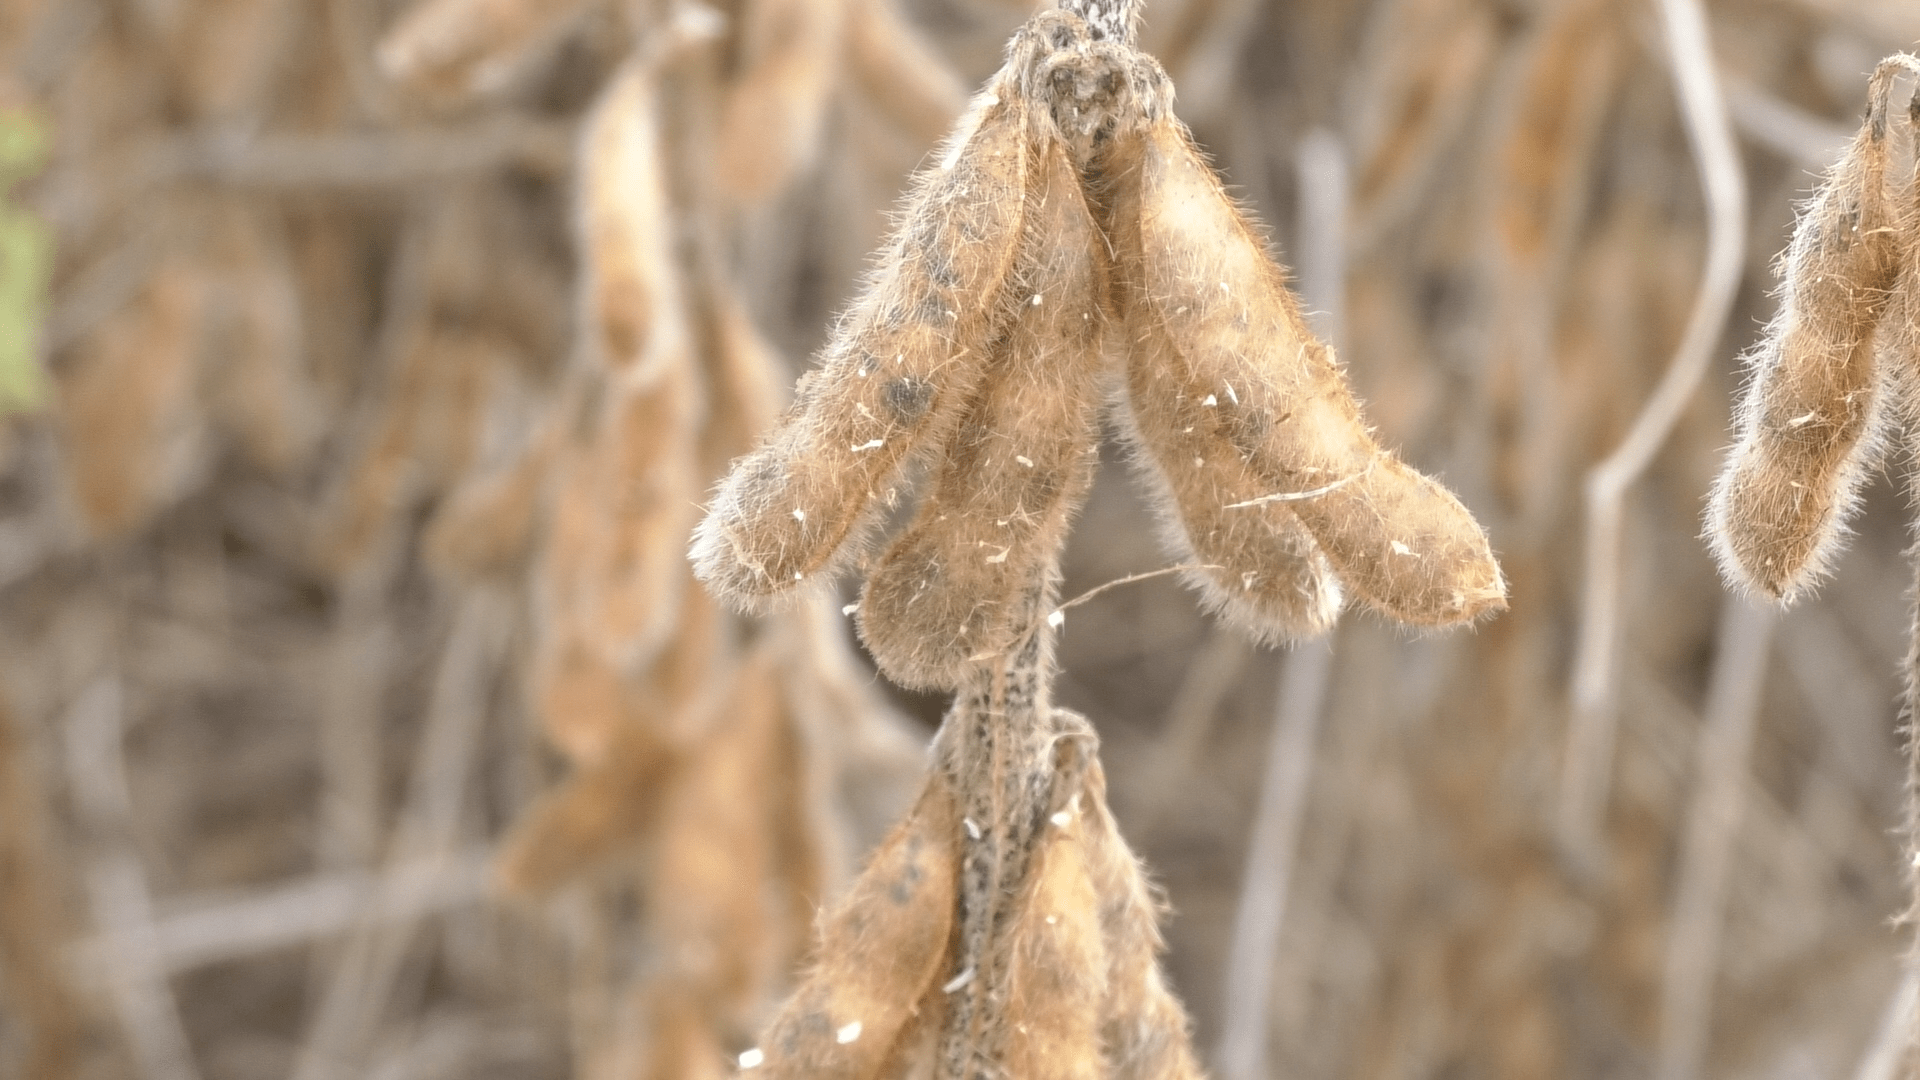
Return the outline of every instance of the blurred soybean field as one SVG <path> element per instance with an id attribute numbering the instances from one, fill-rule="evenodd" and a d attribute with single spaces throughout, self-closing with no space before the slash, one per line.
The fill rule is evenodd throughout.
<path id="1" fill-rule="evenodd" d="M 705 492 L 774 416 L 884 238 L 895 199 L 1031 10 L 1005 0 L 9 0 L 0 15 L 0 1075 L 27 1078 L 703 1078 L 730 1075 L 805 961 L 815 916 L 908 805 L 944 700 L 891 689 L 861 654 L 837 595 L 764 619 L 726 615 L 692 581 L 683 552 Z M 1488 530 L 1510 585 L 1511 610 L 1471 631 L 1415 637 L 1357 609 L 1342 618 L 1313 717 L 1282 707 L 1291 660 L 1208 618 L 1171 577 L 1112 587 L 1066 613 L 1056 697 L 1098 725 L 1118 822 L 1166 892 L 1169 972 L 1217 1076 L 1381 1079 L 1913 1076 L 1908 906 L 1903 688 L 1912 593 L 1906 451 L 1887 456 L 1830 581 L 1777 616 L 1727 596 L 1700 532 L 1746 350 L 1776 311 L 1772 265 L 1816 180 L 1853 138 L 1875 62 L 1920 40 L 1914 0 L 1720 0 L 1704 7 L 1713 64 L 1684 69 L 1655 0 L 1146 0 L 1141 43 L 1175 78 L 1178 112 L 1261 219 L 1390 447 L 1455 490 Z M 1168 565 L 1115 442 L 1066 551 L 1066 597 Z M 1704 375 L 1612 503 L 1591 494 L 1676 361 L 1717 268 L 1731 307 L 1695 332 Z M 1734 168 L 1715 173 L 1677 88 L 1684 72 L 1713 90 Z"/>

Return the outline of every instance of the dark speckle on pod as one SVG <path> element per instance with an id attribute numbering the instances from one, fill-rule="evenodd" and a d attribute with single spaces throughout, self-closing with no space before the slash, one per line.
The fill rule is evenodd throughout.
<path id="1" fill-rule="evenodd" d="M 925 413 L 933 398 L 934 386 L 929 380 L 907 376 L 889 380 L 885 383 L 884 398 L 887 408 L 898 421 L 904 424 L 916 421 Z"/>

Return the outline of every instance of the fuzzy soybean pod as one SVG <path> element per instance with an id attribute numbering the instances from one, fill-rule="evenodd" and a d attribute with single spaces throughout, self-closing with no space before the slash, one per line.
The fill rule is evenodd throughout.
<path id="1" fill-rule="evenodd" d="M 1177 374 L 1156 360 L 1174 347 L 1156 321 L 1140 317 L 1136 305 L 1126 325 L 1133 343 L 1126 375 L 1128 407 L 1122 426 L 1133 446 L 1136 465 L 1154 492 L 1163 544 L 1177 560 L 1193 566 L 1182 575 L 1201 595 L 1207 607 L 1265 642 L 1285 642 L 1311 637 L 1330 628 L 1343 604 L 1338 579 L 1311 534 L 1282 501 L 1258 502 L 1267 490 L 1236 449 L 1203 424 L 1184 422 L 1181 405 L 1189 403 Z"/>
<path id="2" fill-rule="evenodd" d="M 1071 520 L 1091 482 L 1099 441 L 1099 411 L 1104 398 L 1101 296 L 1105 288 L 1102 264 L 1091 253 L 1096 236 L 1073 165 L 1058 145 L 1045 141 L 1031 150 L 1033 173 L 1024 238 L 1009 289 L 1014 306 L 1007 324 L 991 347 L 990 365 L 977 395 L 949 439 L 932 489 L 922 500 L 915 519 L 877 563 L 861 596 L 860 631 L 882 670 L 896 682 L 909 687 L 953 690 L 981 659 L 1004 652 L 1026 628 L 1027 597 L 1052 572 Z"/>
<path id="3" fill-rule="evenodd" d="M 1735 414 L 1736 442 L 1711 495 L 1708 532 L 1727 578 L 1776 599 L 1789 600 L 1823 574 L 1840 545 L 1845 521 L 1857 502 L 1860 485 L 1880 452 L 1888 410 L 1876 390 L 1875 336 L 1900 272 L 1901 246 L 1885 183 L 1889 152 L 1887 104 L 1894 74 L 1911 63 L 1884 62 L 1873 76 L 1866 119 L 1846 155 L 1833 166 L 1812 202 L 1804 209 L 1781 265 L 1780 310 L 1748 360 L 1752 377 Z"/>
<path id="4" fill-rule="evenodd" d="M 1266 641 L 1288 641 L 1315 635 L 1330 627 L 1341 606 L 1339 583 L 1312 536 L 1283 503 L 1260 500 L 1269 490 L 1232 445 L 1222 443 L 1212 427 L 1185 421 L 1180 414 L 1185 392 L 1177 373 L 1160 359 L 1176 347 L 1145 301 L 1122 302 L 1128 351 L 1127 384 L 1129 406 L 1118 419 L 1134 450 L 1134 461 L 1153 493 L 1164 543 L 1176 559 L 1191 567 L 1182 574 L 1200 591 L 1208 607 Z M 1055 14 L 1063 39 L 1079 46 L 1050 56 L 1040 75 L 1050 94 L 1054 121 L 1089 160 L 1101 156 L 1095 135 L 1115 123 L 1126 136 L 1166 104 L 1157 92 L 1165 77 L 1151 60 L 1115 46 L 1086 42 L 1083 25 L 1074 17 Z M 1106 213 L 1118 202 L 1121 214 L 1108 213 L 1107 227 L 1138 244 L 1137 186 L 1104 183 L 1115 199 L 1098 207 Z M 1123 271 L 1138 272 L 1140 259 L 1123 260 Z M 1136 279 L 1124 290 L 1138 296 L 1144 289 Z M 1095 168 L 1096 175 L 1114 175 L 1114 169 Z M 1106 163 L 1137 166 L 1137 160 Z"/>
<path id="5" fill-rule="evenodd" d="M 1217 455 L 1237 454 L 1266 489 L 1247 509 L 1282 502 L 1305 525 L 1345 586 L 1365 602 L 1405 624 L 1440 626 L 1464 622 L 1504 606 L 1504 584 L 1481 528 L 1452 494 L 1375 444 L 1332 352 L 1311 335 L 1278 267 L 1177 120 L 1163 108 L 1136 135 L 1121 140 L 1106 168 L 1116 182 L 1116 230 L 1127 267 L 1132 323 L 1151 328 L 1136 340 L 1134 365 L 1157 365 L 1157 393 L 1133 398 L 1133 409 L 1165 412 L 1141 430 L 1157 461 L 1179 463 L 1182 446 L 1154 443 L 1156 432 L 1180 432 Z"/>
<path id="6" fill-rule="evenodd" d="M 1008 982 L 1008 1016 L 1017 1021 L 1006 1035 L 1006 1074 L 1036 1080 L 1102 1080 L 1107 1075 L 1101 1045 L 1101 1016 L 1108 964 L 1100 917 L 1101 901 L 1090 872 L 1084 834 L 1088 819 L 1077 798 L 1050 818 L 1036 863 L 1031 890 L 1009 932 L 1012 953 Z"/>
<path id="7" fill-rule="evenodd" d="M 582 257 L 581 346 L 589 359 L 612 369 L 658 362 L 671 351 L 664 347 L 680 328 L 672 313 L 680 308 L 679 284 L 675 279 L 669 232 L 672 228 L 661 165 L 663 156 L 655 115 L 654 71 L 644 59 L 630 59 L 611 80 L 584 124 L 576 198 L 577 230 Z"/>
<path id="8" fill-rule="evenodd" d="M 1089 762 L 1082 793 L 1083 823 L 1078 826 L 1079 841 L 1095 894 L 1100 898 L 1099 917 L 1105 943 L 1104 993 L 1100 1022 L 1109 1080 L 1200 1080 L 1204 1076 L 1193 1056 L 1186 1013 L 1167 985 L 1158 960 L 1164 945 L 1158 927 L 1159 907 L 1141 866 L 1120 835 L 1107 804 L 1103 767 L 1095 760 Z"/>
<path id="9" fill-rule="evenodd" d="M 520 573 L 533 550 L 559 438 L 551 424 L 534 435 L 516 461 L 501 469 L 476 476 L 461 484 L 437 509 L 424 534 L 422 546 L 428 564 L 465 581 L 507 581 Z"/>
<path id="10" fill-rule="evenodd" d="M 926 145 L 939 141 L 965 106 L 966 90 L 944 58 L 899 10 L 895 0 L 853 0 L 849 16 L 845 61 L 849 74 L 869 102 L 885 112 L 905 133 Z"/>
<path id="11" fill-rule="evenodd" d="M 757 449 L 737 462 L 709 503 L 708 513 L 695 532 L 691 552 L 697 574 L 716 594 L 741 608 L 758 608 L 825 567 L 841 552 L 875 500 L 895 501 L 894 478 L 909 454 L 949 431 L 979 382 L 1003 284 L 1011 268 L 1024 212 L 1027 110 L 1005 70 L 979 96 L 936 162 L 919 176 L 905 207 L 900 226 L 863 293 L 837 326 L 818 367 L 803 377 L 783 421 Z"/>
<path id="12" fill-rule="evenodd" d="M 1206 607 L 1265 643 L 1282 643 L 1314 637 L 1332 627 L 1343 603 L 1339 582 L 1324 554 L 1295 515 L 1282 504 L 1256 502 L 1265 489 L 1236 456 L 1218 453 L 1216 447 L 1188 446 L 1191 437 L 1172 424 L 1178 413 L 1156 404 L 1170 399 L 1157 396 L 1162 375 L 1142 352 L 1143 362 L 1129 365 L 1129 400 L 1148 403 L 1130 412 L 1137 462 L 1158 497 L 1154 499 L 1163 545 L 1177 561 L 1189 565 L 1181 577 L 1199 592 Z M 1159 429 L 1153 442 L 1140 431 L 1150 426 Z M 1164 458 L 1153 454 L 1154 446 L 1164 449 Z"/>
<path id="13" fill-rule="evenodd" d="M 878 1080 L 896 1060 L 901 1041 L 914 1035 L 914 1022 L 947 957 L 954 916 L 956 855 L 952 841 L 961 826 L 954 796 L 939 776 L 930 776 L 913 811 L 880 846 L 837 909 L 823 920 L 817 962 L 768 1028 L 761 1045 L 742 1054 L 741 1065 L 769 1078 L 843 1077 L 849 1080 Z"/>

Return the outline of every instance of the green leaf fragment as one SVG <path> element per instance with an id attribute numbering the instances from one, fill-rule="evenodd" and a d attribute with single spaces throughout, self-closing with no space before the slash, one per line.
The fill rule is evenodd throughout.
<path id="1" fill-rule="evenodd" d="M 37 337 L 45 302 L 51 261 L 52 243 L 49 230 L 33 216 L 10 207 L 0 206 L 0 413 L 38 408 L 49 396 L 48 378 L 38 358 Z"/>
<path id="2" fill-rule="evenodd" d="M 40 407 L 50 395 L 50 382 L 38 356 L 38 332 L 46 307 L 53 247 L 51 232 L 44 223 L 7 200 L 0 203 L 0 415 Z M 44 127 L 29 111 L 0 109 L 0 190 L 40 169 L 47 154 L 47 139 Z"/>
<path id="3" fill-rule="evenodd" d="M 0 108 L 0 184 L 9 184 L 38 172 L 45 162 L 49 148 L 46 128 L 33 113 L 25 110 Z"/>

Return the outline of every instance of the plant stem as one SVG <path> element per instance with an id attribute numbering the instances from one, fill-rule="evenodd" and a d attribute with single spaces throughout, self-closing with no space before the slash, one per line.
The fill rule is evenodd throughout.
<path id="1" fill-rule="evenodd" d="M 1073 12 L 1087 21 L 1095 40 L 1107 40 L 1130 46 L 1136 43 L 1140 10 L 1139 0 L 1061 0 L 1059 7 L 1063 10 Z"/>
<path id="2" fill-rule="evenodd" d="M 944 1078 L 990 1077 L 996 1073 L 1005 1041 L 1004 984 L 1010 954 L 1003 930 L 1017 911 L 1038 839 L 1054 796 L 1056 731 L 1049 694 L 1053 667 L 1052 628 L 1042 622 L 1016 648 L 978 668 L 957 695 L 939 733 L 938 764 L 952 785 L 962 810 L 960 913 L 960 950 L 952 976 L 955 983 L 941 1058 Z M 1031 614 L 1051 609 L 1051 588 L 1034 591 L 1028 606 Z"/>

